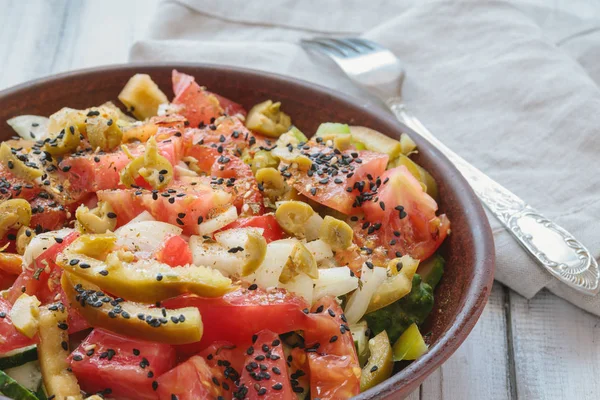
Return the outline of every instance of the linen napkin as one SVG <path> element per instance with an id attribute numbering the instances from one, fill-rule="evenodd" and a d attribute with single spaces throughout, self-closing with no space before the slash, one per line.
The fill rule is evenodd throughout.
<path id="1" fill-rule="evenodd" d="M 488 1 L 340 0 L 273 0 L 266 2 L 239 0 L 172 0 L 161 3 L 151 26 L 149 38 L 135 44 L 130 53 L 131 61 L 175 61 L 214 63 L 264 70 L 304 79 L 342 91 L 365 102 L 381 103 L 363 90 L 355 86 L 333 65 L 306 53 L 298 44 L 300 39 L 321 36 L 341 37 L 362 35 L 391 49 L 404 63 L 407 74 L 402 93 L 407 105 L 436 136 L 463 157 L 572 233 L 590 249 L 597 259 L 600 254 L 600 237 L 597 233 L 600 219 L 600 89 L 594 79 L 600 79 L 600 69 L 594 61 L 600 53 L 600 24 L 589 12 L 582 16 L 555 9 L 545 9 L 535 2 Z M 494 217 L 489 216 L 496 242 L 497 262 L 496 279 L 529 299 L 544 288 L 595 314 L 600 316 L 600 296 L 586 297 L 558 282 L 533 261 Z"/>

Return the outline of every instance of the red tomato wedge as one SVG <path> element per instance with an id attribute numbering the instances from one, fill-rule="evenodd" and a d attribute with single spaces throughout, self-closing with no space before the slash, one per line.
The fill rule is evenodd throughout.
<path id="1" fill-rule="evenodd" d="M 102 393 L 106 396 L 126 400 L 154 400 L 159 398 L 155 389 L 157 378 L 164 373 L 175 366 L 175 352 L 171 345 L 137 340 L 122 336 L 100 329 L 94 329 L 68 358 L 72 371 L 76 376 L 82 389 L 89 393 Z"/>
<path id="2" fill-rule="evenodd" d="M 328 296 L 321 299 L 313 306 L 311 316 L 315 323 L 314 327 L 305 331 L 306 348 L 310 370 L 311 398 L 332 399 L 348 399 L 360 393 L 360 379 L 361 371 L 353 339 L 340 306 L 333 297 Z"/>
<path id="3" fill-rule="evenodd" d="M 303 329 L 311 323 L 310 319 L 302 310 L 307 309 L 308 305 L 304 299 L 280 289 L 267 292 L 261 289 L 252 290 L 244 289 L 238 289 L 219 298 L 204 298 L 193 295 L 183 295 L 162 302 L 162 306 L 169 309 L 193 306 L 199 309 L 205 327 L 212 327 L 204 330 L 203 338 L 199 343 L 177 347 L 179 351 L 188 354 L 192 354 L 212 343 L 221 340 L 227 341 L 237 345 L 250 344 L 253 335 L 260 330 L 267 329 L 277 333 L 282 333 Z"/>
<path id="4" fill-rule="evenodd" d="M 26 200 L 31 200 L 41 191 L 36 185 L 31 183 L 14 175 L 11 171 L 4 163 L 0 163 L 0 200 L 4 200 L 12 198 L 22 198 Z"/>
<path id="5" fill-rule="evenodd" d="M 300 193 L 314 201 L 341 212 L 347 215 L 358 212 L 356 201 L 357 195 L 362 195 L 370 190 L 368 182 L 364 182 L 368 176 L 377 177 L 384 173 L 389 157 L 385 154 L 368 151 L 347 150 L 338 154 L 334 153 L 333 149 L 323 146 L 315 145 L 309 150 L 303 153 L 309 156 L 313 162 L 312 168 L 306 172 L 298 169 L 290 169 L 293 185 Z M 335 156 L 337 161 L 331 162 Z"/>
<path id="6" fill-rule="evenodd" d="M 120 183 L 120 172 L 131 161 L 123 151 L 119 149 L 112 152 L 102 152 L 96 153 L 88 152 L 72 155 L 64 158 L 59 165 L 59 173 L 62 179 L 69 182 L 65 185 L 70 194 L 71 202 L 79 201 L 87 194 L 95 191 L 113 189 L 119 187 L 123 187 Z M 187 143 L 191 136 L 186 136 L 174 128 L 159 128 L 156 136 L 158 151 L 163 156 L 173 165 L 177 165 L 183 156 Z M 133 144 L 126 146 L 134 158 L 144 153 L 145 144 Z"/>
<path id="7" fill-rule="evenodd" d="M 174 69 L 172 73 L 173 89 L 175 97 L 171 103 L 183 106 L 179 113 L 187 118 L 192 127 L 196 127 L 202 124 L 208 125 L 225 112 L 220 104 L 218 99 L 214 95 L 198 85 L 195 81 L 194 77 L 181 73 Z"/>
<path id="8" fill-rule="evenodd" d="M 32 212 L 32 216 L 29 227 L 30 226 L 36 230 L 34 231 L 41 232 L 56 230 L 62 228 L 67 220 L 67 209 L 53 200 L 40 197 L 36 197 L 33 201 L 30 201 Z"/>
<path id="9" fill-rule="evenodd" d="M 253 343 L 248 349 L 245 363 L 240 380 L 239 388 L 235 397 L 253 400 L 265 398 L 285 400 L 295 398 L 290 383 L 287 369 L 286 360 L 281 342 L 277 334 L 268 330 L 264 330 L 258 333 Z"/>
<path id="10" fill-rule="evenodd" d="M 222 230 L 251 227 L 264 229 L 263 236 L 267 243 L 284 238 L 285 234 L 283 230 L 278 223 L 273 213 L 257 216 L 244 218 L 240 218 L 223 228 Z"/>
<path id="11" fill-rule="evenodd" d="M 238 346 L 235 346 L 228 342 L 216 342 L 198 354 L 199 356 L 203 357 L 207 364 L 211 369 L 213 376 L 217 381 L 222 389 L 222 395 L 226 398 L 232 398 L 232 394 L 237 388 L 236 383 L 240 377 L 246 355 L 245 350 Z"/>
<path id="12" fill-rule="evenodd" d="M 188 151 L 186 155 L 192 157 L 198 161 L 197 165 L 199 169 L 214 178 L 211 182 L 212 186 L 223 190 L 232 195 L 232 201 L 238 210 L 238 213 L 249 215 L 260 214 L 264 209 L 262 195 L 258 188 L 258 184 L 249 165 L 245 164 L 240 158 L 226 152 L 220 153 L 217 148 L 207 145 L 194 145 Z M 204 180 L 203 176 L 199 178 L 193 177 L 182 177 L 181 181 L 189 183 Z"/>
<path id="13" fill-rule="evenodd" d="M 229 206 L 231 197 L 227 192 L 216 190 L 201 182 L 206 182 L 206 178 L 195 180 L 193 185 L 182 182 L 175 183 L 168 189 L 161 191 L 152 191 L 144 189 L 128 189 L 106 190 L 97 192 L 98 199 L 109 203 L 117 216 L 117 221 L 119 226 L 123 225 L 144 211 L 148 211 L 155 219 L 182 227 L 185 234 L 197 234 L 199 221 L 206 220 L 223 211 Z"/>
<path id="14" fill-rule="evenodd" d="M 242 151 L 266 140 L 261 136 L 253 133 L 248 130 L 240 120 L 234 117 L 221 118 L 218 122 L 215 122 L 215 126 L 208 126 L 201 129 L 189 129 L 188 131 L 193 137 L 193 144 L 206 145 L 215 148 L 221 148 L 229 151 L 236 156 L 240 156 Z"/>
<path id="15" fill-rule="evenodd" d="M 9 315 L 12 305 L 11 303 L 0 297 L 0 354 L 1 354 L 33 344 L 37 341 L 37 336 L 31 339 L 17 331 L 12 322 Z"/>
<path id="16" fill-rule="evenodd" d="M 381 177 L 382 184 L 378 191 L 378 202 L 370 201 L 365 202 L 362 207 L 365 212 L 365 218 L 372 223 L 379 223 L 383 226 L 366 240 L 374 240 L 381 245 L 389 248 L 393 256 L 396 252 L 409 255 L 422 261 L 434 253 L 448 235 L 450 223 L 445 214 L 436 217 L 437 205 L 434 199 L 424 192 L 421 185 L 405 166 L 399 166 L 385 172 Z M 359 233 L 358 237 L 365 237 L 365 232 Z"/>
<path id="17" fill-rule="evenodd" d="M 161 245 L 153 257 L 158 261 L 170 265 L 171 267 L 182 266 L 193 263 L 193 256 L 190 248 L 188 244 L 181 236 L 175 235 L 169 235 Z"/>
<path id="18" fill-rule="evenodd" d="M 232 116 L 238 114 L 245 116 L 247 115 L 247 111 L 243 107 L 243 106 L 233 101 L 218 94 L 207 91 L 207 93 L 215 96 L 226 114 Z"/>
<path id="19" fill-rule="evenodd" d="M 37 295 L 39 300 L 43 303 L 50 301 L 48 294 L 54 291 L 54 285 L 52 289 L 48 288 L 48 284 L 51 273 L 56 268 L 60 270 L 55 263 L 56 256 L 78 237 L 78 233 L 74 231 L 66 236 L 61 241 L 54 244 L 43 252 L 35 259 L 33 264 L 24 269 L 8 292 L 6 298 L 12 305 L 22 293 L 26 293 L 30 295 Z M 48 267 L 44 266 L 48 263 Z"/>
<path id="20" fill-rule="evenodd" d="M 199 356 L 192 356 L 188 360 L 160 376 L 157 380 L 158 385 L 157 392 L 159 400 L 195 400 L 223 398 L 223 389 L 217 380 L 218 385 L 213 382 L 213 371 L 204 358 Z"/>

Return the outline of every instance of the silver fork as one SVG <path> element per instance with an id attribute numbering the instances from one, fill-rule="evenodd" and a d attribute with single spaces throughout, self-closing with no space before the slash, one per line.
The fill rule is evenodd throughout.
<path id="1" fill-rule="evenodd" d="M 303 40 L 302 45 L 305 49 L 314 51 L 327 55 L 342 69 L 353 82 L 363 87 L 384 101 L 400 121 L 422 136 L 443 153 L 456 167 L 466 179 L 482 202 L 499 219 L 522 246 L 552 275 L 569 286 L 587 295 L 596 295 L 600 289 L 598 263 L 587 249 L 567 231 L 545 217 L 517 196 L 487 176 L 455 153 L 442 143 L 414 116 L 405 107 L 400 96 L 401 88 L 405 75 L 403 67 L 397 57 L 389 50 L 371 41 L 360 38 L 335 39 L 329 38 L 316 38 L 311 40 Z"/>

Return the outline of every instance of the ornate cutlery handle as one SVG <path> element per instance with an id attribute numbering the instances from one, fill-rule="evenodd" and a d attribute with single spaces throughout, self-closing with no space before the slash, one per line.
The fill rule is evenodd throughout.
<path id="1" fill-rule="evenodd" d="M 496 217 L 500 220 L 523 247 L 549 272 L 555 277 L 569 286 L 587 295 L 596 295 L 600 289 L 599 281 L 600 277 L 597 261 L 585 247 L 567 231 L 542 215 L 514 194 L 487 176 L 455 153 L 438 140 L 418 119 L 409 113 L 399 99 L 395 98 L 389 100 L 387 104 L 399 120 L 414 130 L 442 152 L 457 168 L 469 183 L 479 198 Z"/>

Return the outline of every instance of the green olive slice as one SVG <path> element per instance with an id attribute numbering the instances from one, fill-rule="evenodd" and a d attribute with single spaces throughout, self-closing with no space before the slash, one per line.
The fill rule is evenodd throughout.
<path id="1" fill-rule="evenodd" d="M 281 203 L 275 212 L 275 216 L 279 224 L 284 231 L 299 238 L 304 238 L 305 234 L 305 227 L 307 222 L 314 212 L 309 204 L 299 201 L 286 201 Z"/>
<path id="2" fill-rule="evenodd" d="M 353 235 L 353 229 L 346 223 L 330 216 L 326 216 L 319 230 L 319 238 L 331 246 L 334 251 L 342 250 L 346 249 L 352 245 Z"/>

